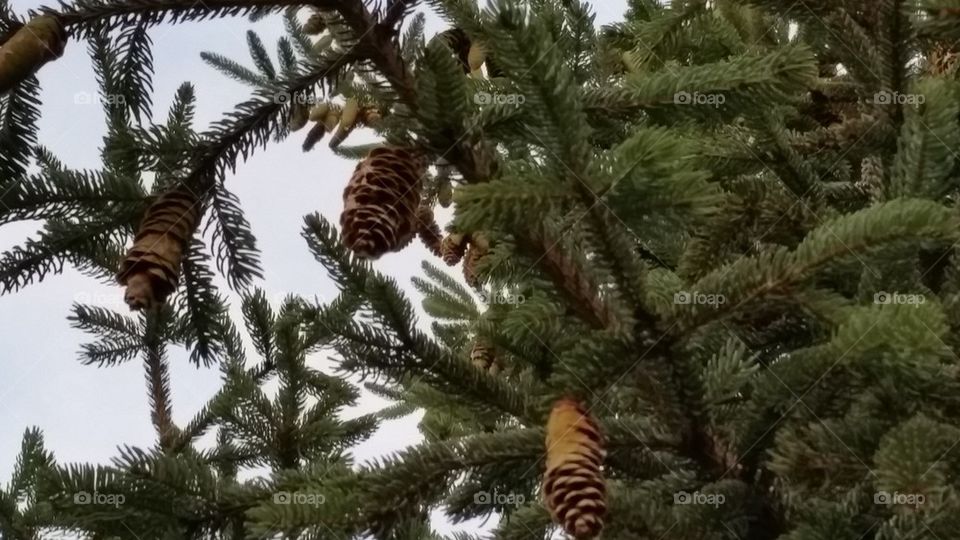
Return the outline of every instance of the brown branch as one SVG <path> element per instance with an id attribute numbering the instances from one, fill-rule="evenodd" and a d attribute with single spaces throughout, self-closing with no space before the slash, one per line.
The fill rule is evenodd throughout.
<path id="1" fill-rule="evenodd" d="M 143 339 L 145 345 L 146 353 L 144 360 L 145 373 L 151 410 L 151 420 L 157 432 L 159 445 L 164 450 L 168 449 L 178 430 L 172 419 L 172 408 L 169 381 L 168 363 L 165 357 L 162 340 L 159 331 L 161 306 L 157 304 L 147 312 L 147 326 Z"/>

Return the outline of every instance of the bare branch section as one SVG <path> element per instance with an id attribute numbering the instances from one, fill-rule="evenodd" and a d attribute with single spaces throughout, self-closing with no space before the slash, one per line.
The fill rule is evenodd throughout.
<path id="1" fill-rule="evenodd" d="M 151 420 L 157 433 L 159 445 L 162 449 L 167 449 L 178 431 L 172 420 L 172 406 L 169 373 L 164 344 L 160 329 L 160 320 L 161 316 L 159 308 L 149 310 L 143 339 L 145 346 L 144 367 L 151 409 Z"/>

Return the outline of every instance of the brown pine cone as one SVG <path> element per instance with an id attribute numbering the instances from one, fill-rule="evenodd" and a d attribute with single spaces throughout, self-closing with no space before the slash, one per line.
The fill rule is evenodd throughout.
<path id="1" fill-rule="evenodd" d="M 118 281 L 126 286 L 125 299 L 131 310 L 147 309 L 158 303 L 162 303 L 177 287 L 183 253 L 198 224 L 200 216 L 200 205 L 198 199 L 188 188 L 181 186 L 164 193 L 149 207 L 141 223 L 133 244 L 122 263 L 117 276 Z"/>
<path id="2" fill-rule="evenodd" d="M 603 529 L 606 506 L 606 486 L 601 469 L 605 454 L 602 436 L 595 421 L 578 401 L 567 398 L 557 401 L 552 408 L 546 430 L 546 469 L 543 479 L 543 492 L 552 517 L 569 534 L 578 540 L 595 539 Z"/>
<path id="3" fill-rule="evenodd" d="M 464 256 L 467 246 L 467 242 L 464 235 L 456 233 L 451 233 L 442 239 L 441 248 L 441 256 L 445 263 L 450 266 L 456 265 Z"/>
<path id="4" fill-rule="evenodd" d="M 478 266 L 483 257 L 486 256 L 489 250 L 489 244 L 481 233 L 475 233 L 470 236 L 469 241 L 469 245 L 464 256 L 462 269 L 465 280 L 469 286 L 476 288 L 480 286 L 480 280 L 478 272 Z"/>
<path id="5" fill-rule="evenodd" d="M 417 231 L 417 210 L 420 201 L 421 179 L 426 167 L 420 157 L 409 149 L 397 147 L 376 148 L 358 165 L 343 194 L 344 206 L 340 219 L 343 243 L 360 257 L 375 259 L 388 252 L 400 250 L 411 242 Z"/>
<path id="6" fill-rule="evenodd" d="M 470 356 L 471 362 L 474 366 L 481 370 L 488 371 L 495 365 L 495 349 L 485 339 L 477 338 L 474 342 L 472 347 Z"/>

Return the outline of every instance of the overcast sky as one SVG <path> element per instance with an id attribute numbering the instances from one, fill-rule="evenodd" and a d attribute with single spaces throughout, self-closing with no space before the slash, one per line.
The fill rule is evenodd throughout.
<path id="1" fill-rule="evenodd" d="M 107 462 L 121 445 L 148 447 L 156 440 L 149 414 L 141 359 L 108 369 L 84 366 L 77 361 L 79 346 L 89 337 L 71 328 L 66 318 L 74 300 L 125 311 L 120 286 L 99 283 L 69 268 L 14 295 L 0 296 L 0 484 L 8 481 L 24 429 L 38 425 L 44 432 L 46 444 L 60 462 Z M 260 284 L 277 303 L 287 292 L 330 300 L 337 294 L 334 285 L 308 251 L 300 234 L 303 216 L 317 211 L 336 223 L 342 206 L 341 194 L 355 164 L 331 154 L 324 142 L 308 155 L 299 150 L 304 131 L 283 143 L 273 144 L 238 166 L 236 174 L 227 178 L 227 186 L 239 197 L 261 247 L 264 279 Z M 154 116 L 164 118 L 178 86 L 191 80 L 197 91 L 197 131 L 201 131 L 247 97 L 251 89 L 220 74 L 200 61 L 200 51 L 218 52 L 250 66 L 245 31 L 256 29 L 275 57 L 276 41 L 284 32 L 278 16 L 255 23 L 239 18 L 157 27 L 149 31 L 154 44 Z M 96 95 L 98 90 L 85 43 L 70 41 L 62 58 L 44 67 L 39 75 L 42 88 L 43 116 L 39 123 L 39 141 L 71 168 L 100 169 L 99 148 L 106 128 L 100 103 L 85 104 L 78 94 Z M 184 425 L 220 386 L 218 370 L 193 367 L 184 351 L 170 351 L 174 422 Z M 418 443 L 417 417 L 390 422 L 354 452 L 359 462 Z M 419 301 L 409 284 L 412 276 L 419 274 L 421 260 L 432 257 L 418 242 L 400 253 L 384 256 L 375 266 L 394 277 Z M 0 250 L 6 251 L 37 232 L 36 221 L 0 226 Z M 595 3 L 598 25 L 621 18 L 626 0 L 604 0 Z M 39 6 L 38 0 L 10 0 L 19 15 Z M 376 398 L 365 398 L 354 415 L 375 410 L 384 404 Z M 331 361 L 322 353 L 310 361 L 323 370 Z M 433 16 L 429 19 L 428 35 L 443 27 Z M 452 530 L 440 522 L 440 530 Z"/>

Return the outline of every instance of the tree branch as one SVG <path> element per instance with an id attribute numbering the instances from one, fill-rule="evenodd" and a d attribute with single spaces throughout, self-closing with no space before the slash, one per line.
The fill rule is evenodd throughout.
<path id="1" fill-rule="evenodd" d="M 273 10 L 278 11 L 286 7 L 307 5 L 311 2 L 300 0 L 179 0 L 78 0 L 74 4 L 65 6 L 58 10 L 43 6 L 40 11 L 58 16 L 61 21 L 71 32 L 74 38 L 84 38 L 95 34 L 102 29 L 112 30 L 118 27 L 139 23 L 149 27 L 166 22 L 175 24 L 190 21 L 232 16 L 242 16 L 254 11 Z"/>
<path id="2" fill-rule="evenodd" d="M 161 334 L 159 330 L 162 306 L 157 305 L 146 314 L 146 327 L 143 338 L 146 351 L 144 362 L 149 399 L 151 407 L 151 419 L 158 435 L 159 448 L 166 450 L 176 435 L 178 431 L 172 420 L 172 408 L 170 391 L 168 366 Z"/>

